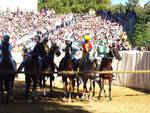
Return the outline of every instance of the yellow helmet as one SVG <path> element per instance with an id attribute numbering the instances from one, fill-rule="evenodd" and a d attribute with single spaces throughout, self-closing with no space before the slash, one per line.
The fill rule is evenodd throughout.
<path id="1" fill-rule="evenodd" d="M 85 35 L 84 38 L 85 41 L 90 41 L 91 40 L 91 36 L 87 35 Z"/>

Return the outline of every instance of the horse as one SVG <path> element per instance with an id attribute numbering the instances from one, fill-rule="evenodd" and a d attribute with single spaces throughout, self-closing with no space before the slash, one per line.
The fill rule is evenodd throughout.
<path id="1" fill-rule="evenodd" d="M 93 96 L 95 96 L 95 82 L 96 74 L 91 71 L 95 71 L 96 69 L 96 56 L 95 58 L 96 52 L 94 50 L 94 48 L 93 48 L 91 49 L 90 49 L 88 53 L 83 60 L 82 58 L 79 65 L 79 72 L 81 72 L 78 77 L 80 76 L 82 78 L 83 84 L 83 91 L 82 98 L 85 98 L 83 97 L 88 96 L 87 83 L 88 79 L 90 79 L 90 89 L 89 87 L 90 93 L 90 98 L 92 95 L 91 96 L 92 88 L 93 85 Z M 77 93 L 79 93 L 79 77 L 77 80 Z"/>
<path id="2" fill-rule="evenodd" d="M 36 91 L 37 83 L 39 78 L 40 70 L 41 72 L 41 67 L 38 56 L 34 51 L 34 49 L 31 54 L 26 58 L 25 62 L 23 61 L 20 65 L 17 70 L 19 71 L 22 70 L 23 66 L 24 67 L 25 75 L 25 81 L 26 85 L 25 90 L 25 96 L 27 100 L 29 97 L 29 93 L 31 85 L 31 81 L 32 83 L 32 101 L 34 101 L 36 96 Z"/>
<path id="3" fill-rule="evenodd" d="M 120 61 L 121 59 L 121 57 L 117 48 L 113 47 L 111 47 L 107 55 L 107 57 L 103 57 L 101 63 L 99 70 L 100 71 L 113 71 L 112 64 L 112 60 L 113 62 L 114 57 L 118 60 Z M 107 73 L 107 74 L 105 73 L 103 74 L 99 74 L 99 79 L 98 83 L 100 87 L 99 98 L 101 98 L 102 89 L 103 91 L 104 89 L 105 98 L 106 96 L 105 92 L 106 92 L 104 88 L 104 80 L 108 80 L 109 82 L 109 100 L 112 100 L 111 93 L 111 87 L 112 81 L 114 76 L 113 73 Z"/>
<path id="4" fill-rule="evenodd" d="M 47 74 L 43 73 L 40 74 L 39 79 L 40 83 L 40 87 L 43 88 L 43 93 L 45 97 L 46 93 L 45 89 L 46 85 L 46 81 L 45 77 L 47 76 L 49 78 L 50 76 L 50 93 L 52 93 L 52 81 L 54 80 L 54 76 L 53 73 L 48 74 L 50 73 L 49 72 L 54 72 L 56 68 L 57 71 L 58 69 L 58 68 L 54 62 L 54 56 L 56 55 L 58 58 L 61 54 L 60 49 L 58 45 L 56 43 L 52 43 L 52 44 L 49 50 L 48 55 L 43 58 L 41 65 L 41 71 L 46 71 L 48 72 Z"/>
<path id="5" fill-rule="evenodd" d="M 9 54 L 3 54 L 0 65 L 0 71 L 4 71 L 6 72 L 1 72 L 0 75 L 0 84 L 1 98 L 3 103 L 5 101 L 7 103 L 9 103 L 9 100 L 12 99 L 13 99 L 13 86 L 15 78 L 15 75 L 17 74 L 13 73 L 7 73 L 7 71 L 16 71 L 16 64 L 15 60 L 14 60 L 11 61 Z M 4 86 L 6 91 L 7 92 L 6 101 L 4 100 Z M 15 66 L 14 67 L 12 62 L 13 61 Z M 4 52 L 7 53 L 9 52 Z"/>
<path id="6" fill-rule="evenodd" d="M 59 67 L 59 71 L 75 71 L 77 70 L 77 66 L 76 59 L 73 59 L 71 58 L 73 50 L 72 51 L 73 47 L 72 49 L 71 45 L 68 45 L 65 49 L 65 54 L 64 58 L 60 61 Z M 64 95 L 68 96 L 67 95 L 67 93 L 69 93 L 69 97 L 71 97 L 71 93 L 74 93 L 75 81 L 76 74 L 67 72 L 68 73 L 63 73 L 59 74 L 63 77 L 62 78 L 63 85 Z M 68 78 L 69 80 L 69 92 L 68 89 Z"/>

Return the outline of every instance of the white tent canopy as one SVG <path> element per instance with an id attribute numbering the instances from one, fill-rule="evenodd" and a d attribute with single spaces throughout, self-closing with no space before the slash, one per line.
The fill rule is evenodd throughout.
<path id="1" fill-rule="evenodd" d="M 20 9 L 22 11 L 30 11 L 37 12 L 37 10 L 38 0 L 0 0 L 0 10 L 5 11 L 8 9 L 11 11 L 17 11 L 15 10 Z"/>

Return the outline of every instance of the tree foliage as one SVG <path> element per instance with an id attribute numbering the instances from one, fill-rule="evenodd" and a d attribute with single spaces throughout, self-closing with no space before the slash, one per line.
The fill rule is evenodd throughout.
<path id="1" fill-rule="evenodd" d="M 53 9 L 58 13 L 66 13 L 71 12 L 75 13 L 88 12 L 91 8 L 96 10 L 99 9 L 107 9 L 109 8 L 111 4 L 111 0 L 40 0 L 39 3 L 38 7 L 39 9 L 40 10 L 46 7 L 50 8 L 48 9 Z"/>
<path id="2" fill-rule="evenodd" d="M 135 11 L 139 6 L 139 0 L 128 0 L 126 3 L 127 10 L 128 9 L 131 11 Z"/>
<path id="3" fill-rule="evenodd" d="M 135 31 L 129 36 L 130 40 L 131 41 L 133 45 L 138 46 L 146 46 L 150 44 L 150 18 L 149 11 L 150 13 L 149 9 L 150 7 L 149 7 L 150 5 L 148 1 L 144 6 L 145 7 L 140 7 L 139 4 L 139 0 L 128 0 L 128 3 L 126 3 L 126 8 L 130 11 L 134 11 L 136 14 L 136 20 Z"/>

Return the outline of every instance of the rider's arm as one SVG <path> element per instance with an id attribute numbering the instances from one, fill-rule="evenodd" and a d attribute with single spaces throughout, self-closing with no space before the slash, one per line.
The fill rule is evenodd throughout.
<path id="1" fill-rule="evenodd" d="M 83 44 L 82 48 L 83 46 L 83 51 L 86 52 L 90 51 L 89 50 L 89 45 L 90 44 L 87 43 Z"/>

